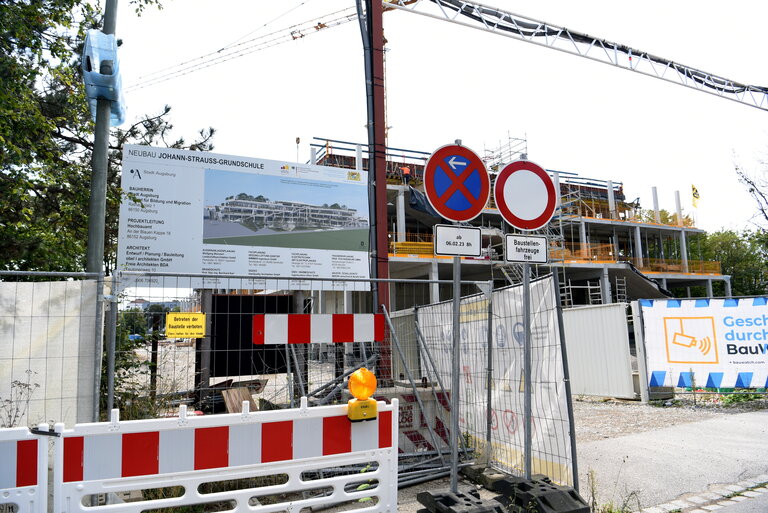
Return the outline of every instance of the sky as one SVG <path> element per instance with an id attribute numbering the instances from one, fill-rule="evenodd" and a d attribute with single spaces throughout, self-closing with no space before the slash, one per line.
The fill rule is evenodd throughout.
<path id="1" fill-rule="evenodd" d="M 657 188 L 661 208 L 675 211 L 674 191 L 680 191 L 683 211 L 705 230 L 751 228 L 757 208 L 733 169 L 737 165 L 760 180 L 768 148 L 768 112 L 551 49 L 406 12 L 384 13 L 388 146 L 430 152 L 457 139 L 480 155 L 511 138 L 526 138 L 529 159 L 548 169 L 575 173 L 583 177 L 621 182 L 628 200 L 639 198 L 642 208 L 652 209 L 652 186 Z M 164 0 L 164 10 L 148 9 L 138 18 L 126 0 L 119 4 L 117 26 L 128 123 L 170 104 L 174 135 L 191 139 L 200 128 L 215 127 L 214 152 L 265 159 L 307 162 L 313 137 L 367 143 L 363 45 L 356 21 L 318 31 L 304 30 L 307 35 L 152 85 L 153 74 L 234 44 L 289 35 L 300 24 L 354 6 L 354 0 Z M 734 8 L 707 0 L 648 1 L 633 5 L 604 0 L 577 2 L 566 0 L 485 0 L 486 4 L 625 45 L 746 84 L 768 86 L 768 70 L 761 52 L 768 2 L 746 0 Z M 691 205 L 691 185 L 696 185 L 701 197 L 697 209 Z"/>

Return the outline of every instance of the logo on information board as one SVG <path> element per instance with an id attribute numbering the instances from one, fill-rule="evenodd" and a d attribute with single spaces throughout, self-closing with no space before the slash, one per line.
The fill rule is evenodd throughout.
<path id="1" fill-rule="evenodd" d="M 719 360 L 715 330 L 715 322 L 713 317 L 665 317 L 664 322 L 666 349 L 668 363 L 717 364 Z"/>

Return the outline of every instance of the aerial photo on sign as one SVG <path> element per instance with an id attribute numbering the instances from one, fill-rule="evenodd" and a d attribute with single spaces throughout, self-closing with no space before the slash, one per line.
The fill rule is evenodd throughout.
<path id="1" fill-rule="evenodd" d="M 367 182 L 367 172 L 320 166 L 144 146 L 126 146 L 121 187 L 128 195 L 121 203 L 118 249 L 118 269 L 133 271 L 330 279 L 367 278 L 369 228 Z"/>

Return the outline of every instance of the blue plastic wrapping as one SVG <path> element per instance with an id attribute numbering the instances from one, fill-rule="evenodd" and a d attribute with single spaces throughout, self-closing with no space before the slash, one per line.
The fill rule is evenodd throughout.
<path id="1" fill-rule="evenodd" d="M 98 99 L 111 101 L 110 123 L 113 127 L 123 123 L 125 119 L 125 108 L 117 49 L 117 42 L 114 35 L 95 30 L 89 30 L 86 35 L 83 54 L 82 66 L 86 95 L 92 115 L 95 119 Z"/>

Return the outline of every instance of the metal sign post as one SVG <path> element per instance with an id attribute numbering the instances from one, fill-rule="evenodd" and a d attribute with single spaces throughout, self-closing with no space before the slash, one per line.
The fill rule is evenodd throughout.
<path id="1" fill-rule="evenodd" d="M 442 255 L 453 255 L 453 346 L 451 392 L 451 432 L 455 442 L 451 444 L 451 463 L 450 488 L 453 493 L 457 493 L 458 481 L 458 449 L 461 442 L 458 419 L 460 390 L 460 342 L 461 260 L 461 256 L 479 256 L 481 252 L 481 245 L 480 228 L 448 225 L 434 225 L 435 254 Z"/>
<path id="2" fill-rule="evenodd" d="M 452 493 L 457 493 L 458 489 L 458 448 L 460 443 L 459 422 L 459 395 L 460 381 L 459 377 L 460 367 L 460 300 L 461 257 L 456 255 L 453 259 L 453 342 L 452 369 L 451 400 L 451 431 L 454 442 L 451 446 L 451 462 L 450 489 Z"/>
<path id="3" fill-rule="evenodd" d="M 537 230 L 547 225 L 553 216 L 559 194 L 547 172 L 539 166 L 529 161 L 520 160 L 507 165 L 497 176 L 494 187 L 494 198 L 500 213 L 507 223 L 520 230 L 529 231 Z M 548 259 L 548 242 L 546 236 L 530 236 L 508 235 L 505 239 L 505 260 L 509 262 L 521 262 L 523 269 L 523 310 L 524 344 L 523 382 L 524 392 L 524 477 L 530 480 L 532 475 L 532 408 L 531 401 L 532 393 L 530 275 L 530 263 L 546 263 Z"/>
<path id="4" fill-rule="evenodd" d="M 458 223 L 471 220 L 478 216 L 486 206 L 490 193 L 490 179 L 482 160 L 471 150 L 461 145 L 461 141 L 457 140 L 455 145 L 442 146 L 430 156 L 424 171 L 424 187 L 427 198 L 433 208 L 444 218 Z M 453 255 L 453 344 L 451 398 L 451 436 L 453 440 L 451 454 L 450 490 L 455 494 L 458 490 L 458 448 L 461 443 L 461 436 L 459 432 L 460 346 L 461 256 L 480 256 L 481 245 L 480 228 L 474 227 L 436 225 L 434 229 L 435 253 L 443 255 Z"/>
<path id="5" fill-rule="evenodd" d="M 524 387 L 524 434 L 525 478 L 530 480 L 532 473 L 532 411 L 531 400 L 532 396 L 531 379 L 531 347 L 530 296 L 530 264 L 526 261 L 523 265 L 523 305 L 524 347 L 524 367 L 523 371 Z"/>

